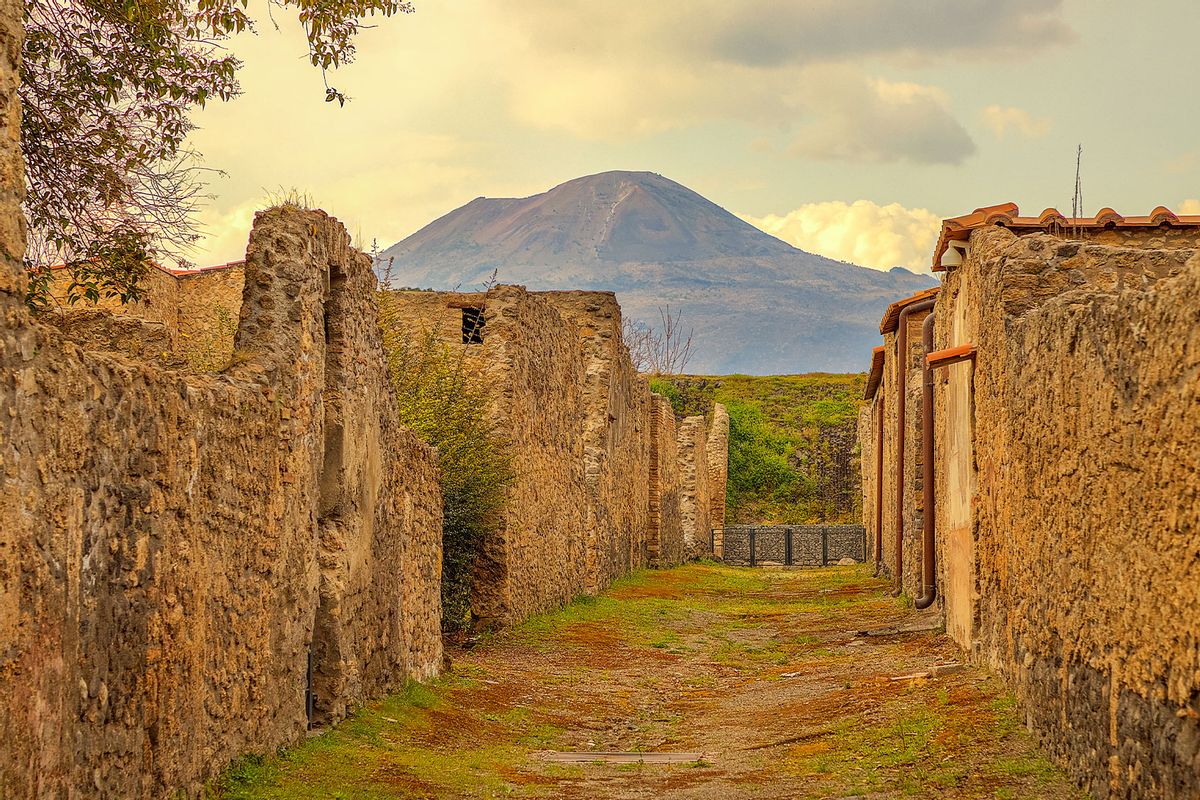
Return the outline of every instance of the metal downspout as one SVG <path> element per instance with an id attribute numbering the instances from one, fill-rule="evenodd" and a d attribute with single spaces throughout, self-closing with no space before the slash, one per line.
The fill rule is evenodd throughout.
<path id="1" fill-rule="evenodd" d="M 925 610 L 932 605 L 937 596 L 936 579 L 935 524 L 936 515 L 934 477 L 934 373 L 927 359 L 923 357 L 922 422 L 922 492 L 923 496 L 922 523 L 922 593 L 914 602 L 915 609 Z M 926 356 L 933 351 L 935 312 L 931 311 L 923 322 L 922 331 L 923 350 Z"/>
<path id="2" fill-rule="evenodd" d="M 884 416 L 885 395 L 880 392 L 877 396 L 878 416 L 876 443 L 876 487 L 875 506 L 876 510 L 875 539 L 875 575 L 879 577 L 882 567 L 883 523 L 883 476 L 884 458 L 883 454 L 885 417 Z"/>
<path id="3" fill-rule="evenodd" d="M 895 589 L 892 596 L 900 596 L 903 592 L 903 547 L 904 525 L 903 515 L 904 497 L 906 391 L 908 356 L 908 319 L 910 314 L 933 310 L 936 299 L 928 299 L 906 307 L 900 311 L 898 319 L 897 340 L 897 428 L 896 441 L 897 455 L 896 459 L 897 473 L 895 501 L 896 518 Z"/>

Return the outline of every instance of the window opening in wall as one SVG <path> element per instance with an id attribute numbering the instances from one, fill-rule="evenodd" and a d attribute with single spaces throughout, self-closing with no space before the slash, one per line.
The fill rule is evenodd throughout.
<path id="1" fill-rule="evenodd" d="M 462 343 L 467 344 L 483 344 L 483 330 L 486 323 L 484 315 L 484 309 L 480 307 L 463 307 L 462 312 Z"/>

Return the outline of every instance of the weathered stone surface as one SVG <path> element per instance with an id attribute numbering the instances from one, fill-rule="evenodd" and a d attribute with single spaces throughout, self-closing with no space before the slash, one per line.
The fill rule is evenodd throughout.
<path id="1" fill-rule="evenodd" d="M 222 375 L 195 375 L 110 353 L 85 351 L 27 316 L 17 293 L 5 293 L 0 343 L 0 575 L 0 735 L 10 744 L 0 751 L 0 793 L 7 797 L 84 796 L 163 797 L 177 790 L 194 795 L 205 778 L 245 751 L 269 751 L 302 735 L 306 727 L 305 694 L 310 652 L 319 678 L 333 675 L 316 701 L 321 719 L 336 719 L 346 707 L 412 676 L 427 676 L 441 660 L 437 615 L 437 537 L 441 521 L 433 453 L 397 429 L 389 385 L 382 381 L 369 260 L 352 250 L 343 226 L 321 212 L 278 209 L 259 214 L 249 246 L 248 285 L 238 338 L 246 360 Z M 342 613 L 341 626 L 321 625 L 334 611 Z"/>
<path id="2" fill-rule="evenodd" d="M 861 459 L 864 491 L 863 522 L 868 532 L 868 547 L 875 558 L 876 527 L 882 527 L 880 573 L 895 579 L 897 516 L 896 512 L 897 460 L 899 402 L 897 394 L 899 356 L 897 331 L 884 334 L 885 357 L 882 378 L 871 406 L 869 421 L 859 427 Z M 905 486 L 902 589 L 911 597 L 919 594 L 921 523 L 920 512 L 921 370 L 924 353 L 921 343 L 921 327 L 927 314 L 919 312 L 908 315 L 906 364 L 905 457 L 903 481 Z M 882 497 L 882 515 L 876 515 L 876 466 L 874 452 L 881 417 L 883 426 L 883 447 L 884 459 Z"/>
<path id="3" fill-rule="evenodd" d="M 68 314 L 44 313 L 39 317 L 39 321 L 56 328 L 67 338 L 88 350 L 123 353 L 145 361 L 160 361 L 167 364 L 173 348 L 170 329 L 164 323 L 131 316 L 114 314 L 109 308 L 79 308 Z"/>
<path id="4" fill-rule="evenodd" d="M 481 544 L 472 584 L 472 614 L 485 626 L 507 625 L 566 601 L 585 590 L 587 583 L 587 516 L 591 497 L 585 475 L 584 424 L 587 412 L 584 400 L 585 358 L 577 326 L 546 299 L 515 286 L 497 286 L 486 292 L 463 294 L 405 291 L 388 294 L 388 324 L 408 327 L 415 333 L 432 330 L 448 344 L 464 347 L 467 367 L 482 371 L 491 385 L 492 404 L 488 411 L 510 445 L 515 478 L 507 493 L 507 501 L 500 530 Z M 463 308 L 484 310 L 481 344 L 463 344 Z"/>
<path id="5" fill-rule="evenodd" d="M 67 301 L 71 279 L 66 269 L 55 270 L 51 291 L 54 302 L 52 311 L 41 315 L 40 320 L 57 326 L 69 337 L 85 348 L 114 350 L 147 357 L 137 349 L 133 331 L 140 329 L 147 332 L 163 331 L 167 341 L 153 356 L 173 366 L 188 367 L 201 371 L 218 371 L 230 363 L 244 287 L 245 263 L 235 263 L 188 272 L 172 272 L 154 265 L 149 266 L 140 282 L 140 299 L 122 304 L 118 298 L 101 298 L 95 304 L 81 299 L 73 305 Z M 106 337 L 99 327 L 105 317 L 97 311 L 107 311 L 111 316 Z"/>
<path id="6" fill-rule="evenodd" d="M 418 332 L 432 331 L 446 344 L 463 348 L 466 364 L 488 376 L 492 386 L 491 417 L 509 441 L 516 467 L 502 530 L 483 546 L 472 588 L 473 612 L 483 624 L 509 625 L 584 592 L 595 592 L 617 577 L 651 563 L 668 566 L 709 550 L 709 517 L 716 502 L 709 491 L 708 449 L 722 470 L 727 460 L 728 422 L 723 407 L 711 442 L 703 418 L 677 431 L 669 401 L 650 392 L 645 378 L 636 374 L 621 336 L 621 315 L 614 294 L 603 292 L 527 292 L 523 287 L 497 286 L 484 293 L 389 292 L 388 323 Z M 482 343 L 463 343 L 463 318 L 479 309 L 483 311 Z"/>
<path id="7" fill-rule="evenodd" d="M 659 567 L 669 567 L 683 562 L 685 558 L 685 546 L 680 501 L 680 466 L 675 415 L 670 399 L 654 393 L 651 397 L 651 410 L 649 424 L 650 439 L 649 492 L 649 510 L 647 542 L 650 564 Z"/>
<path id="8" fill-rule="evenodd" d="M 607 292 L 543 292 L 536 295 L 545 298 L 577 326 L 585 361 L 585 380 L 583 385 L 585 474 L 590 496 L 587 517 L 587 592 L 595 593 L 618 577 L 647 564 L 648 554 L 645 536 L 648 523 L 650 451 L 649 422 L 650 393 L 647 380 L 637 374 L 622 338 L 621 311 L 614 294 Z"/>
<path id="9" fill-rule="evenodd" d="M 706 466 L 708 471 L 709 513 L 710 524 L 713 528 L 712 543 L 713 554 L 718 557 L 722 556 L 723 538 L 722 534 L 726 517 L 726 499 L 728 476 L 729 415 L 724 405 L 715 402 L 710 422 L 706 445 Z"/>
<path id="10" fill-rule="evenodd" d="M 710 516 L 712 507 L 707 460 L 708 433 L 705 416 L 686 417 L 678 426 L 678 450 L 680 465 L 680 501 L 685 557 L 689 559 L 712 553 L 712 526 Z"/>
<path id="11" fill-rule="evenodd" d="M 937 347 L 976 344 L 976 361 L 939 370 L 936 420 L 939 553 L 948 631 L 978 659 L 1001 671 L 1014 682 L 1031 725 L 1047 746 L 1097 798 L 1192 798 L 1200 795 L 1200 535 L 1200 380 L 1200 255 L 1172 238 L 1173 249 L 1157 249 L 1158 231 L 1141 240 L 1127 234 L 1112 246 L 1065 242 L 1041 233 L 1019 238 L 999 229 L 972 233 L 966 262 L 948 274 L 938 310 Z"/>

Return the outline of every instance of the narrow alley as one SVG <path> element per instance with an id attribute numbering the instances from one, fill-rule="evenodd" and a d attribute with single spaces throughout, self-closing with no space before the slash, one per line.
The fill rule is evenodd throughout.
<path id="1" fill-rule="evenodd" d="M 891 584 L 872 578 L 870 566 L 811 569 L 754 569 L 695 563 L 664 571 L 643 571 L 620 581 L 598 598 L 584 598 L 468 648 L 450 649 L 452 663 L 441 678 L 369 705 L 344 723 L 275 758 L 244 760 L 212 788 L 216 797 L 235 798 L 729 798 L 1084 798 L 1040 751 L 1019 720 L 1016 703 L 998 679 L 956 663 L 957 650 L 942 632 L 928 629 L 927 619 L 886 593 Z M 578 763 L 562 763 L 563 753 L 676 753 L 680 763 L 606 763 L 580 755 Z"/>

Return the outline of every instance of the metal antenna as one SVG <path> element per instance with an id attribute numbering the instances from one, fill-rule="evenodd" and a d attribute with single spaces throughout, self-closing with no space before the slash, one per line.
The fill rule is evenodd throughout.
<path id="1" fill-rule="evenodd" d="M 1072 222 L 1074 229 L 1074 237 L 1078 238 L 1080 229 L 1079 222 L 1083 212 L 1083 201 L 1081 177 L 1081 167 L 1082 145 L 1078 143 L 1074 191 L 1072 202 Z"/>

